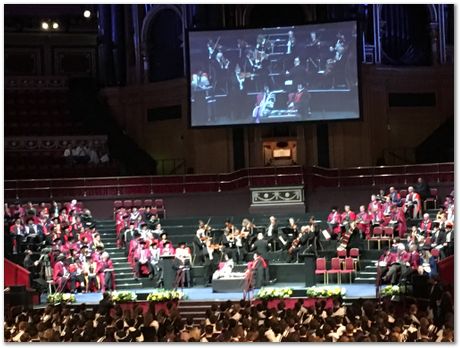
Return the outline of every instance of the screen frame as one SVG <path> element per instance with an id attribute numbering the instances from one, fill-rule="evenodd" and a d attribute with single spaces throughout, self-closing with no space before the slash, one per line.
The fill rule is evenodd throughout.
<path id="1" fill-rule="evenodd" d="M 344 20 L 338 21 L 334 20 L 322 21 L 317 21 L 299 25 L 288 25 L 276 27 L 269 27 L 249 26 L 242 28 L 224 28 L 192 29 L 186 28 L 185 33 L 185 42 L 184 49 L 186 49 L 186 66 L 187 102 L 187 125 L 188 129 L 204 129 L 223 128 L 234 127 L 238 128 L 245 127 L 263 127 L 281 125 L 306 125 L 323 124 L 339 122 L 363 122 L 362 85 L 361 70 L 363 62 L 359 54 L 363 49 L 363 43 L 360 38 L 362 35 L 360 21 L 353 19 L 351 20 Z M 356 118 L 341 119 L 305 120 L 282 122 L 250 123 L 238 124 L 221 124 L 199 125 L 192 125 L 191 81 L 190 42 L 190 33 L 198 32 L 229 31 L 258 30 L 266 28 L 277 28 L 302 27 L 325 24 L 345 23 L 348 22 L 354 22 L 356 26 L 356 31 L 357 35 L 356 42 L 356 59 L 357 71 L 358 91 L 357 89 L 359 116 Z"/>

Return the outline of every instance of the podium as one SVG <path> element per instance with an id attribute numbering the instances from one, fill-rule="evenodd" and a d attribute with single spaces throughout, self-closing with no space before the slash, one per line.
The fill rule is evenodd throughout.
<path id="1" fill-rule="evenodd" d="M 316 262 L 316 255 L 313 253 L 305 253 L 301 255 L 303 256 L 304 262 L 305 270 L 304 268 L 305 280 L 305 285 L 306 287 L 310 287 L 316 285 L 316 278 L 315 274 Z"/>
<path id="2" fill-rule="evenodd" d="M 175 256 L 171 255 L 169 256 L 161 256 L 160 259 L 162 260 L 163 280 L 163 284 L 165 289 L 169 290 L 173 289 L 176 276 L 176 272 L 173 268 L 173 262 L 175 258 Z"/>

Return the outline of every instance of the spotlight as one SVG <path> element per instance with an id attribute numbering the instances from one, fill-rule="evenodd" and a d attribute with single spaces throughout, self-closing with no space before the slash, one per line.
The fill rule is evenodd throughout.
<path id="1" fill-rule="evenodd" d="M 90 18 L 91 16 L 91 12 L 90 10 L 86 10 L 83 12 L 83 16 L 86 18 Z"/>
<path id="2" fill-rule="evenodd" d="M 56 30 L 59 28 L 59 24 L 57 22 L 53 22 L 52 24 L 52 28 Z"/>
<path id="3" fill-rule="evenodd" d="M 48 30 L 49 28 L 49 24 L 46 22 L 42 22 L 41 24 L 41 28 L 44 30 Z"/>

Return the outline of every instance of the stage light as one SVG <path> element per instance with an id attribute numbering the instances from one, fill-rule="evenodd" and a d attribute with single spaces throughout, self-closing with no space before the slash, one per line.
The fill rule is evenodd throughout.
<path id="1" fill-rule="evenodd" d="M 56 30 L 59 28 L 59 23 L 55 22 L 52 23 L 52 28 Z"/>
<path id="2" fill-rule="evenodd" d="M 44 30 L 48 30 L 49 28 L 49 24 L 46 22 L 42 22 L 41 24 L 41 28 Z"/>
<path id="3" fill-rule="evenodd" d="M 86 18 L 90 18 L 91 16 L 91 11 L 89 10 L 85 10 L 83 13 L 84 17 Z"/>

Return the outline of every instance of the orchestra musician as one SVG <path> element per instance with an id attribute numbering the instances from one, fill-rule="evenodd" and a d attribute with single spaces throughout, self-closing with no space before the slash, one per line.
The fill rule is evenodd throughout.
<path id="1" fill-rule="evenodd" d="M 202 265 L 203 261 L 202 254 L 203 248 L 204 248 L 209 237 L 210 229 L 210 225 L 206 224 L 201 220 L 199 220 L 199 226 L 193 239 L 193 247 L 194 263 L 197 265 Z"/>
<path id="2" fill-rule="evenodd" d="M 207 240 L 205 248 L 203 249 L 204 267 L 204 277 L 206 286 L 210 286 L 212 282 L 212 277 L 214 273 L 218 268 L 219 263 L 220 263 L 222 258 L 222 254 L 221 247 L 217 245 L 211 243 L 211 240 Z"/>
<path id="3" fill-rule="evenodd" d="M 222 239 L 222 244 L 224 248 L 223 252 L 229 256 L 229 258 L 233 259 L 235 263 L 238 263 L 240 255 L 240 248 L 242 248 L 241 239 L 236 239 L 239 232 L 230 220 L 226 220 L 225 223 L 224 235 Z"/>
<path id="4" fill-rule="evenodd" d="M 256 123 L 260 123 L 261 118 L 265 118 L 269 116 L 273 109 L 275 104 L 276 99 L 276 95 L 272 92 L 271 93 L 269 87 L 266 83 L 263 88 L 263 92 L 257 94 L 256 105 L 253 110 L 252 115 Z"/>

